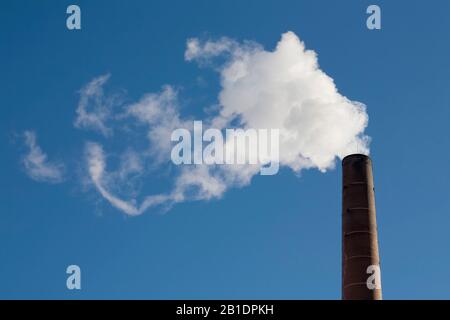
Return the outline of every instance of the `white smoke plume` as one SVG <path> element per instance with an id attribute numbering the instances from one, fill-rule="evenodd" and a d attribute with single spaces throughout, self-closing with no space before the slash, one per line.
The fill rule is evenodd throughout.
<path id="1" fill-rule="evenodd" d="M 219 43 L 208 41 L 202 43 L 195 39 L 189 39 L 185 56 L 187 60 L 196 60 L 203 61 L 208 58 L 225 53 L 230 55 L 228 63 L 220 70 L 222 89 L 218 97 L 221 108 L 220 115 L 214 120 L 221 125 L 225 125 L 238 117 L 245 128 L 280 128 L 280 160 L 282 165 L 288 166 L 297 171 L 307 168 L 317 168 L 322 171 L 332 168 L 336 157 L 340 158 L 351 153 L 368 153 L 368 137 L 363 134 L 368 122 L 368 117 L 363 104 L 351 101 L 339 93 L 332 78 L 326 75 L 319 67 L 316 53 L 311 50 L 305 50 L 305 46 L 293 32 L 286 32 L 282 37 L 273 52 L 263 50 L 257 46 L 249 46 L 245 49 L 236 45 L 233 41 L 221 39 Z"/>
<path id="2" fill-rule="evenodd" d="M 195 38 L 188 40 L 185 55 L 186 61 L 194 61 L 204 66 L 213 65 L 216 58 L 220 56 L 222 63 L 217 69 L 221 78 L 221 90 L 218 96 L 219 108 L 218 114 L 202 119 L 212 127 L 222 129 L 237 122 L 241 128 L 268 129 L 280 129 L 280 165 L 290 168 L 297 173 L 304 169 L 315 168 L 323 172 L 334 167 L 335 160 L 352 153 L 368 153 L 369 137 L 363 134 L 369 120 L 364 104 L 350 100 L 338 92 L 333 80 L 320 69 L 316 53 L 311 50 L 305 50 L 305 46 L 293 32 L 286 32 L 273 51 L 264 50 L 260 45 L 250 42 L 239 43 L 233 39 L 222 38 L 217 41 L 201 41 Z M 102 146 L 91 143 L 87 145 L 87 158 L 91 179 L 101 195 L 117 208 L 130 215 L 139 215 L 152 206 L 167 205 L 190 200 L 203 200 L 219 198 L 230 188 L 248 185 L 254 175 L 259 172 L 259 166 L 251 165 L 188 165 L 180 168 L 171 192 L 145 197 L 141 205 L 136 205 L 136 199 L 124 201 L 107 191 L 105 161 Z M 138 102 L 127 107 L 125 114 L 148 126 L 148 139 L 157 161 L 170 159 L 170 133 L 177 128 L 190 128 L 193 123 L 180 118 L 178 111 L 177 91 L 167 85 L 161 92 L 146 95 Z M 103 132 L 101 121 L 94 117 L 85 123 L 97 126 Z M 93 92 L 101 92 L 93 83 Z M 80 102 L 82 117 L 85 104 Z"/>

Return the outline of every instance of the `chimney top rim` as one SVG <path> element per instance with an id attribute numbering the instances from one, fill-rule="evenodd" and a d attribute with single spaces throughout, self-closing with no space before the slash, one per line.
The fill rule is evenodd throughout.
<path id="1" fill-rule="evenodd" d="M 371 160 L 371 159 L 368 155 L 359 153 L 354 153 L 356 154 L 350 154 L 346 156 L 342 159 L 342 163 L 343 163 L 347 160 L 351 158 L 360 158 L 367 159 Z"/>

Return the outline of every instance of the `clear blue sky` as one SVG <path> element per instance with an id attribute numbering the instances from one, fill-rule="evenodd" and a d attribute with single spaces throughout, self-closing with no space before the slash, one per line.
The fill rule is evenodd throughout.
<path id="1" fill-rule="evenodd" d="M 448 148 L 450 112 L 450 3 L 446 1 L 44 1 L 1 1 L 0 8 L 0 149 L 0 298 L 240 298 L 339 299 L 341 272 L 341 204 L 340 165 L 324 174 L 314 170 L 304 171 L 299 178 L 286 168 L 277 175 L 268 177 L 256 176 L 249 187 L 228 190 L 223 199 L 181 203 L 165 214 L 149 212 L 137 217 L 128 217 L 102 200 L 95 190 L 83 188 L 84 168 L 79 156 L 87 140 L 102 141 L 97 133 L 77 130 L 73 124 L 81 86 L 100 74 L 112 73 L 108 88 L 126 91 L 127 100 L 137 100 L 144 93 L 158 91 L 165 83 L 179 87 L 187 109 L 194 115 L 217 98 L 218 75 L 183 60 L 186 39 L 199 36 L 225 37 L 254 40 L 271 51 L 283 33 L 292 30 L 318 55 L 321 68 L 334 79 L 340 91 L 351 99 L 365 102 L 370 119 L 367 133 L 372 137 L 371 154 L 374 165 L 383 291 L 384 298 L 450 298 L 450 152 Z M 21 134 L 26 130 L 35 130 L 40 146 L 51 159 L 59 159 L 69 167 L 62 184 L 39 183 L 29 178 L 21 164 L 24 148 Z M 82 12 L 82 31 L 68 31 L 65 25 L 66 7 L 73 3 L 80 5 Z M 382 30 L 369 32 L 365 24 L 367 6 L 374 2 L 382 8 Z M 66 266 L 78 264 L 82 271 L 82 291 L 66 290 Z M 158 188 L 150 175 L 143 182 L 143 194 Z M 198 76 L 207 84 L 198 86 Z"/>

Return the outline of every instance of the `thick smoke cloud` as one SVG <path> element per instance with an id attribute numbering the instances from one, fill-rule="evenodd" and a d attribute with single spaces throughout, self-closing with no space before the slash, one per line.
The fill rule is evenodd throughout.
<path id="1" fill-rule="evenodd" d="M 306 50 L 304 45 L 294 33 L 286 32 L 281 38 L 274 51 L 266 51 L 255 45 L 238 46 L 233 40 L 222 39 L 217 42 L 206 41 L 202 43 L 197 39 L 189 39 L 185 59 L 203 62 L 226 53 L 230 59 L 220 70 L 222 89 L 219 95 L 220 115 L 213 120 L 220 125 L 225 125 L 235 119 L 239 119 L 245 128 L 280 128 L 280 160 L 282 165 L 289 166 L 296 172 L 306 168 L 316 168 L 322 171 L 332 168 L 336 157 L 341 158 L 350 153 L 368 153 L 368 137 L 363 134 L 368 122 L 368 117 L 364 105 L 350 100 L 339 93 L 332 78 L 326 75 L 319 67 L 316 53 L 311 50 Z"/>
<path id="2" fill-rule="evenodd" d="M 201 119 L 212 127 L 222 129 L 237 122 L 241 128 L 280 129 L 280 164 L 290 168 L 297 173 L 304 169 L 314 168 L 323 171 L 333 168 L 336 159 L 351 153 L 368 153 L 369 138 L 363 133 L 369 121 L 364 104 L 350 100 L 338 92 L 333 80 L 320 69 L 316 52 L 306 49 L 304 44 L 293 32 L 286 32 L 273 51 L 264 50 L 259 44 L 251 42 L 240 43 L 224 37 L 216 41 L 204 41 L 194 38 L 188 40 L 185 56 L 186 61 L 193 61 L 202 66 L 213 66 L 221 77 L 221 90 L 218 96 L 219 110 L 217 114 Z M 196 165 L 182 166 L 174 180 L 172 191 L 166 194 L 159 194 L 146 197 L 140 206 L 135 199 L 124 201 L 107 191 L 107 174 L 103 150 L 100 145 L 89 143 L 86 148 L 90 175 L 94 184 L 102 196 L 117 208 L 130 215 L 139 215 L 152 206 L 164 205 L 169 206 L 183 201 L 219 198 L 231 187 L 240 187 L 250 184 L 253 176 L 258 174 L 260 167 L 256 165 L 226 165 L 218 166 Z M 159 163 L 169 160 L 171 147 L 170 138 L 171 132 L 178 127 L 192 129 L 192 122 L 181 119 L 178 110 L 178 99 L 176 90 L 166 85 L 161 92 L 146 94 L 140 101 L 125 107 L 125 115 L 147 125 L 149 143 L 153 152 L 153 160 Z M 84 90 L 85 96 L 103 97 L 101 87 L 108 78 L 104 76 L 93 80 Z M 104 133 L 108 133 L 103 122 L 105 112 L 98 116 L 92 115 L 79 123 L 95 126 Z M 85 103 L 81 101 L 78 112 L 82 120 Z"/>

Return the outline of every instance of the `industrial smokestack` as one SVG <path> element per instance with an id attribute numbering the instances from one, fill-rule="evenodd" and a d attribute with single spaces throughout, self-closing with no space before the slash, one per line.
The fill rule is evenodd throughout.
<path id="1" fill-rule="evenodd" d="M 342 300 L 382 300 L 381 289 L 377 229 L 372 164 L 371 160 L 368 156 L 361 154 L 352 154 L 342 160 L 343 183 L 342 202 Z"/>

